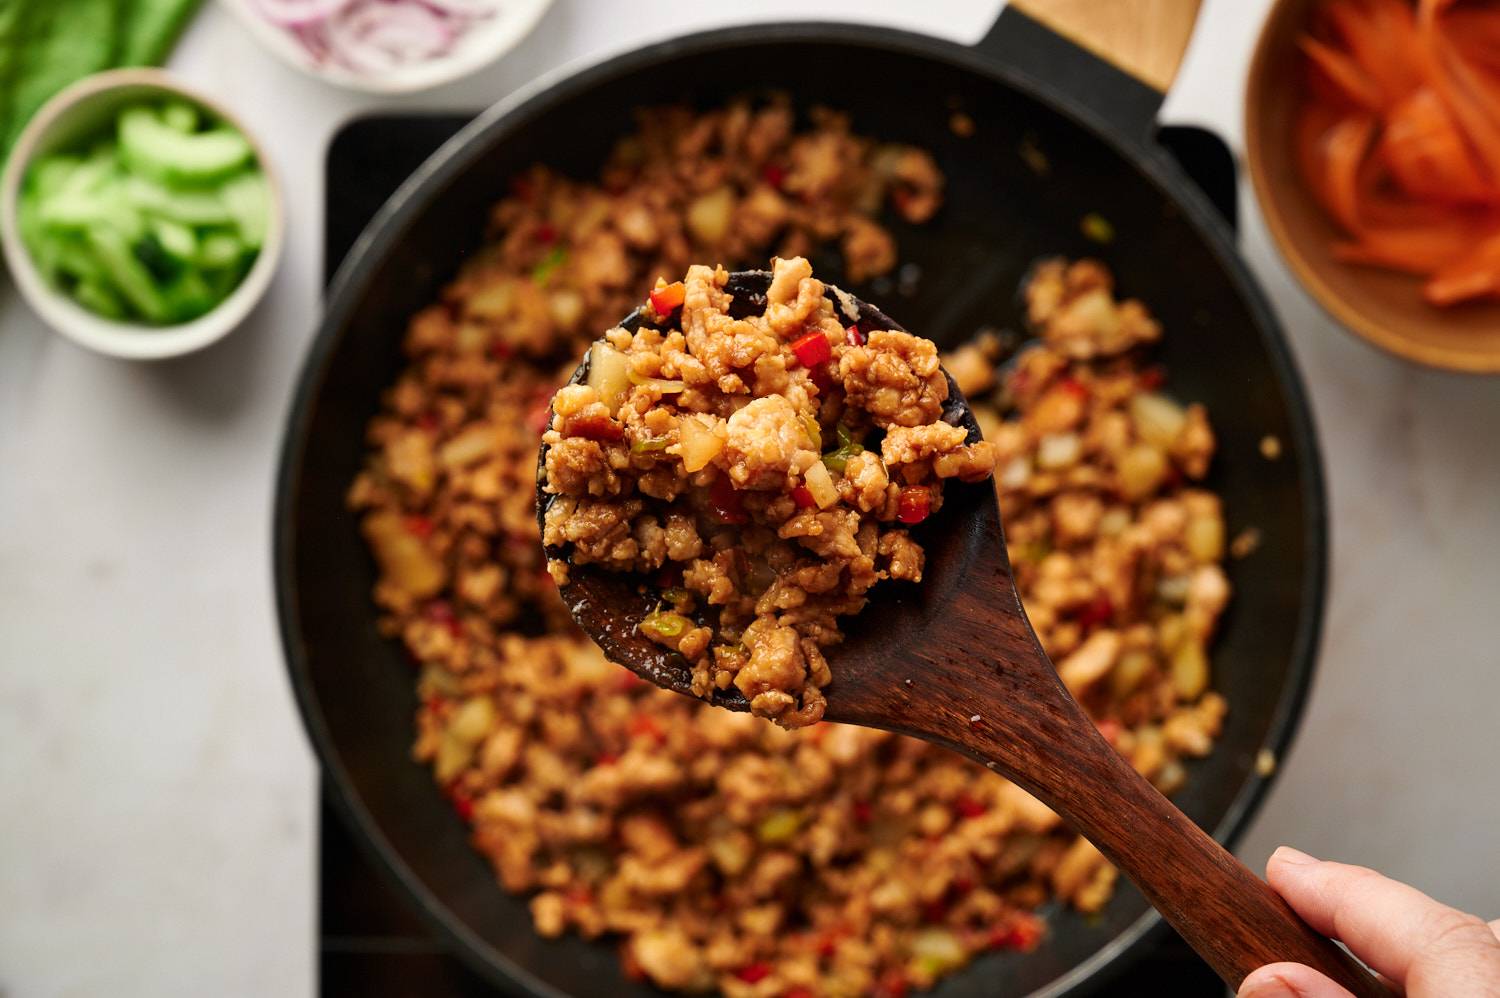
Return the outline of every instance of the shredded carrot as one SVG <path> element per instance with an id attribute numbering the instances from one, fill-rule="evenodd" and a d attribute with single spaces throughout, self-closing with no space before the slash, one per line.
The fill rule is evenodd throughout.
<path id="1" fill-rule="evenodd" d="M 1384 96 L 1378 86 L 1352 58 L 1328 45 L 1309 37 L 1299 39 L 1299 46 L 1335 90 L 1356 106 L 1371 111 L 1379 110 L 1384 102 Z"/>
<path id="2" fill-rule="evenodd" d="M 1500 296 L 1500 234 L 1495 234 L 1482 242 L 1470 252 L 1438 270 L 1424 287 L 1424 296 L 1433 305 L 1444 306 L 1482 297 Z"/>
<path id="3" fill-rule="evenodd" d="M 1297 40 L 1312 73 L 1296 123 L 1295 147 L 1305 183 L 1344 235 L 1333 243 L 1334 256 L 1346 262 L 1401 271 L 1426 278 L 1424 298 L 1438 307 L 1500 295 L 1500 4 L 1490 0 L 1326 0 L 1314 14 L 1310 31 Z"/>
<path id="4" fill-rule="evenodd" d="M 1414 198 L 1445 203 L 1484 202 L 1494 200 L 1496 191 L 1479 172 L 1466 141 L 1443 102 L 1431 88 L 1422 86 L 1389 109 L 1380 141 L 1380 156 L 1396 185 Z"/>

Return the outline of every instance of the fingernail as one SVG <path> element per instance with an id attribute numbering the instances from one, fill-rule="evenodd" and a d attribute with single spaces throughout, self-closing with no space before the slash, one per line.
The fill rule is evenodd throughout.
<path id="1" fill-rule="evenodd" d="M 1273 975 L 1259 976 L 1237 992 L 1236 998 L 1298 998 L 1298 993 L 1281 978 Z"/>
<path id="2" fill-rule="evenodd" d="M 1279 846 L 1273 854 L 1272 859 L 1292 865 L 1301 866 L 1310 865 L 1320 862 L 1315 858 L 1292 847 L 1286 846 Z"/>

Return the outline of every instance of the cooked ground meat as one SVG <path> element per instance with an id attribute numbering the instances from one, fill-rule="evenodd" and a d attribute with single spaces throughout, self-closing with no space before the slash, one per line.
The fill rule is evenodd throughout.
<path id="1" fill-rule="evenodd" d="M 735 265 L 842 241 L 885 200 L 911 221 L 936 207 L 942 184 L 925 155 L 850 135 L 841 118 L 825 114 L 798 133 L 786 108 L 737 105 L 716 112 L 651 111 L 612 156 L 597 185 L 537 169 L 522 175 L 494 211 L 494 238 L 431 308 L 412 318 L 405 345 L 410 359 L 369 428 L 369 458 L 349 494 L 377 560 L 381 629 L 401 641 L 416 665 L 415 760 L 429 766 L 506 890 L 530 895 L 537 931 L 611 940 L 629 971 L 664 987 L 750 998 L 892 996 L 930 985 L 988 948 L 1031 948 L 1043 929 L 1031 910 L 1053 895 L 1088 912 L 1109 900 L 1115 870 L 1044 807 L 995 774 L 927 744 L 827 722 L 794 731 L 657 690 L 610 663 L 574 628 L 545 568 L 534 520 L 535 457 L 553 393 L 593 334 L 625 313 L 655 278 L 712 255 Z M 1182 759 L 1208 752 L 1226 704 L 1202 688 L 1207 636 L 1229 593 L 1218 564 L 1224 535 L 1216 497 L 1186 484 L 1213 449 L 1202 414 L 1178 437 L 1155 370 L 1130 353 L 1081 362 L 1050 346 L 1010 366 L 999 393 L 977 410 L 1002 454 L 998 485 L 1022 598 L 1061 668 L 1099 632 L 1115 632 L 1070 666 L 1086 707 L 1128 760 L 1166 791 L 1183 782 Z M 692 552 L 695 525 L 671 516 L 631 542 L 663 546 L 672 561 L 694 560 L 695 590 L 728 597 L 735 567 L 722 552 Z M 872 510 L 898 479 L 868 450 L 847 457 L 839 492 L 851 509 Z M 947 364 L 972 400 L 994 384 L 998 342 L 981 336 L 967 361 Z M 731 194 L 723 251 L 706 242 L 725 198 L 703 198 L 723 185 Z M 909 578 L 919 565 L 916 553 L 893 545 L 887 571 Z M 1051 267 L 1031 288 L 1057 305 L 1069 295 Z M 605 448 L 580 439 L 575 469 L 591 476 Z M 620 265 L 630 272 L 617 290 L 583 282 Z M 1043 466 L 1069 458 L 1080 426 L 1080 456 L 1059 471 Z"/>
<path id="2" fill-rule="evenodd" d="M 633 333 L 617 326 L 591 348 L 588 383 L 560 389 L 546 443 L 544 490 L 559 497 L 546 510 L 542 541 L 575 565 L 600 564 L 617 571 L 682 576 L 682 586 L 666 589 L 664 606 L 641 622 L 641 633 L 684 656 L 692 666 L 694 692 L 705 697 L 734 685 L 755 714 L 792 728 L 821 720 L 830 671 L 820 649 L 842 640 L 839 618 L 862 610 L 870 587 L 885 579 L 920 582 L 923 553 L 904 527 L 921 522 L 941 508 L 943 479 L 983 480 L 994 468 L 993 447 L 940 420 L 949 389 L 932 342 L 906 332 L 846 327 L 805 258 L 775 259 L 763 315 L 733 319 L 725 269 L 694 265 L 676 285 L 660 281 L 650 300 L 650 320 Z M 711 627 L 692 618 L 707 606 L 716 609 Z M 667 544 L 668 525 L 679 535 Z"/>

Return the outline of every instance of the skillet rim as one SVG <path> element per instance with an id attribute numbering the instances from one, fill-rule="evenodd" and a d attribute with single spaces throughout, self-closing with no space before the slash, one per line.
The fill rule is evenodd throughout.
<path id="1" fill-rule="evenodd" d="M 342 764 L 321 710 L 302 643 L 295 565 L 295 501 L 315 400 L 326 380 L 332 357 L 379 260 L 447 187 L 521 121 L 546 113 L 557 103 L 678 57 L 730 48 L 793 43 L 832 44 L 900 52 L 943 63 L 1015 89 L 1105 144 L 1177 207 L 1244 302 L 1286 403 L 1284 407 L 1294 444 L 1303 510 L 1302 539 L 1306 558 L 1288 671 L 1261 747 L 1272 749 L 1281 765 L 1267 778 L 1251 772 L 1210 834 L 1229 849 L 1242 835 L 1286 762 L 1311 690 L 1326 608 L 1329 545 L 1326 483 L 1313 413 L 1288 341 L 1262 291 L 1236 247 L 1225 220 L 1169 155 L 1143 135 L 1137 140 L 1058 87 L 970 46 L 898 28 L 821 21 L 749 23 L 690 33 L 622 51 L 571 61 L 521 86 L 485 110 L 438 149 L 400 185 L 360 233 L 325 292 L 316 330 L 300 367 L 281 438 L 272 514 L 273 580 L 278 631 L 295 699 L 337 810 L 381 869 L 411 898 L 422 917 L 472 969 L 503 991 L 556 998 L 570 998 L 472 932 L 403 860 L 363 802 Z M 1093 954 L 1035 992 L 1029 998 L 1057 998 L 1088 982 L 1101 984 L 1124 969 L 1146 940 L 1164 934 L 1166 927 L 1158 912 L 1150 908 Z"/>

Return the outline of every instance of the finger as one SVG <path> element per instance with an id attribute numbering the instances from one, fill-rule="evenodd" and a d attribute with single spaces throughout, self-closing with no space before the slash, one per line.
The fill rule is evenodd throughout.
<path id="1" fill-rule="evenodd" d="M 1318 972 L 1304 965 L 1293 963 L 1278 963 L 1261 967 L 1246 977 L 1237 993 L 1237 998 L 1352 998 L 1350 992 Z"/>
<path id="2" fill-rule="evenodd" d="M 1483 921 L 1437 902 L 1418 890 L 1361 867 L 1321 861 L 1282 846 L 1270 859 L 1266 872 L 1271 885 L 1315 930 L 1343 941 L 1361 959 L 1385 976 L 1414 989 L 1416 982 L 1408 979 L 1416 969 L 1428 980 L 1439 970 L 1462 970 L 1466 978 L 1476 967 L 1480 972 L 1500 973 L 1500 943 Z"/>

